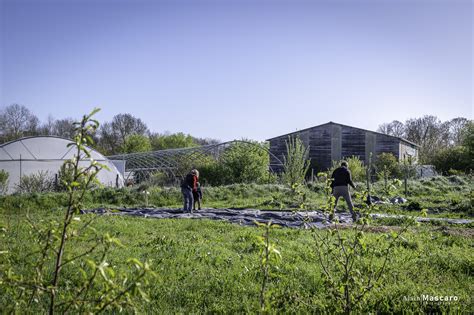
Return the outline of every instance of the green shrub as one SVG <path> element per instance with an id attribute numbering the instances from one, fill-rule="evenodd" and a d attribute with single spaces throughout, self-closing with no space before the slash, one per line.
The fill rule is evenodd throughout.
<path id="1" fill-rule="evenodd" d="M 5 170 L 1 169 L 0 172 L 0 195 L 4 195 L 7 192 L 8 186 L 9 173 Z"/>
<path id="2" fill-rule="evenodd" d="M 199 164 L 194 166 L 200 171 L 200 182 L 203 184 L 216 186 L 219 185 L 227 185 L 235 183 L 266 183 L 270 180 L 275 180 L 269 174 L 268 166 L 269 162 L 269 155 L 267 151 L 260 147 L 261 144 L 254 142 L 249 143 L 241 142 L 237 142 L 228 147 L 222 152 L 217 161 L 210 157 Z"/>
<path id="3" fill-rule="evenodd" d="M 286 147 L 286 156 L 284 156 L 284 171 L 282 175 L 282 179 L 284 183 L 292 187 L 296 184 L 304 184 L 305 178 L 310 166 L 309 151 L 309 147 L 305 147 L 302 141 L 298 137 L 294 138 L 289 136 L 287 141 L 285 141 Z"/>
<path id="4" fill-rule="evenodd" d="M 345 159 L 346 160 L 334 161 L 332 162 L 332 166 L 329 171 L 329 176 L 336 168 L 340 167 L 342 161 L 346 161 L 348 164 L 348 168 L 350 171 L 354 182 L 358 181 L 361 182 L 366 180 L 366 170 L 364 164 L 360 159 L 358 156 L 352 156 Z"/>
<path id="5" fill-rule="evenodd" d="M 472 159 L 469 153 L 468 149 L 462 146 L 458 146 L 456 147 L 448 148 L 438 152 L 432 157 L 431 162 L 435 167 L 438 172 L 446 175 L 454 172 L 458 173 L 456 175 L 460 173 L 469 173 L 474 167 Z"/>
<path id="6" fill-rule="evenodd" d="M 40 171 L 32 174 L 22 176 L 17 188 L 17 192 L 22 193 L 32 193 L 36 192 L 41 193 L 54 191 L 55 189 L 54 176 L 48 171 L 44 171 Z"/>
<path id="7" fill-rule="evenodd" d="M 384 179 L 385 177 L 390 178 L 394 178 L 392 177 L 398 178 L 401 176 L 400 169 L 398 162 L 395 156 L 391 153 L 382 153 L 377 156 L 375 163 L 375 168 L 378 175 L 380 179 Z"/>

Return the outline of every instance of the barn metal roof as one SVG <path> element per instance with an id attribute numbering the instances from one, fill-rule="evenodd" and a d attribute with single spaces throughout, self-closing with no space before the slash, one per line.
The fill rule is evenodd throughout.
<path id="1" fill-rule="evenodd" d="M 401 141 L 409 144 L 413 146 L 419 147 L 419 145 L 400 137 L 385 134 L 365 129 L 347 125 L 337 123 L 330 121 L 330 122 L 314 126 L 285 134 L 267 139 L 265 140 L 268 141 L 279 138 L 284 137 L 291 135 L 300 133 L 309 130 L 331 124 L 334 125 L 339 125 L 339 126 L 352 128 L 365 131 L 390 137 L 395 138 Z"/>

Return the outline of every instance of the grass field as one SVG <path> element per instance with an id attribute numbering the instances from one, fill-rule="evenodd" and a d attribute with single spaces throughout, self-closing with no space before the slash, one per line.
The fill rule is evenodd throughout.
<path id="1" fill-rule="evenodd" d="M 161 220 L 132 217 L 97 216 L 91 226 L 102 233 L 108 233 L 120 239 L 125 247 L 113 249 L 107 260 L 118 270 L 129 271 L 125 261 L 129 257 L 152 261 L 152 268 L 158 275 L 146 288 L 151 301 L 138 303 L 137 311 L 149 313 L 260 312 L 259 296 L 262 277 L 259 238 L 264 233 L 261 228 L 235 225 L 224 222 L 204 220 Z M 473 312 L 474 306 L 471 296 L 474 291 L 474 240 L 471 228 L 423 225 L 411 227 L 396 243 L 386 273 L 379 286 L 366 296 L 357 312 Z M 272 262 L 267 296 L 271 312 L 309 312 L 314 313 L 340 311 L 323 280 L 321 268 L 316 257 L 314 233 L 326 233 L 320 230 L 273 229 L 269 239 L 281 253 L 281 259 Z M 60 220 L 65 199 L 64 194 L 54 194 L 0 197 L 0 223 L 4 232 L 0 250 L 14 262 L 14 270 L 18 273 L 29 273 L 26 269 L 29 254 L 36 246 L 25 218 L 27 211 L 34 222 Z M 233 185 L 225 187 L 209 188 L 205 190 L 206 206 L 219 207 L 286 208 L 294 201 L 291 191 L 281 186 Z M 412 184 L 413 190 L 411 199 L 429 208 L 435 205 L 444 215 L 469 217 L 472 213 L 472 207 L 459 211 L 459 204 L 472 201 L 472 182 L 462 178 L 463 183 L 455 183 L 444 177 Z M 132 190 L 105 190 L 91 191 L 87 196 L 85 207 L 133 205 L 145 204 L 143 195 Z M 177 189 L 151 188 L 148 203 L 157 206 L 180 207 L 180 195 Z M 377 239 L 382 239 L 376 246 L 386 247 L 389 239 L 386 228 L 378 226 L 367 233 L 367 246 L 374 245 Z M 422 296 L 456 296 L 458 300 L 445 303 L 415 301 Z M 64 270 L 66 285 L 72 285 L 79 274 L 76 266 L 68 265 Z M 88 243 L 76 240 L 67 249 L 70 255 L 78 254 L 86 250 Z M 321 202 L 322 192 L 314 187 L 308 193 L 311 204 Z M 8 294 L 0 291 L 0 309 L 15 303 Z M 30 307 L 31 314 L 44 309 L 46 301 L 40 301 Z M 351 237 L 352 230 L 341 231 L 345 237 Z M 381 264 L 382 257 L 374 257 L 374 264 Z M 400 208 L 386 211 L 407 211 Z M 82 221 L 93 215 L 83 215 Z"/>

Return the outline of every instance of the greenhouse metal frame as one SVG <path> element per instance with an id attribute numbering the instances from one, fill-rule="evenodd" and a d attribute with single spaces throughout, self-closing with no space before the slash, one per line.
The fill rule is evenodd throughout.
<path id="1" fill-rule="evenodd" d="M 211 158 L 218 161 L 222 153 L 228 148 L 234 145 L 239 144 L 247 146 L 249 150 L 262 150 L 268 153 L 276 163 L 269 164 L 269 172 L 275 172 L 283 168 L 283 162 L 277 157 L 272 154 L 268 148 L 261 144 L 251 142 L 242 140 L 234 140 L 228 142 L 194 147 L 162 150 L 146 152 L 122 154 L 109 156 L 107 158 L 117 165 L 123 164 L 117 168 L 122 169 L 125 180 L 134 180 L 142 178 L 147 178 L 152 174 L 159 171 L 164 172 L 176 180 L 179 180 L 189 169 L 195 167 L 207 159 Z M 188 167 L 184 170 L 180 170 L 184 165 Z"/>

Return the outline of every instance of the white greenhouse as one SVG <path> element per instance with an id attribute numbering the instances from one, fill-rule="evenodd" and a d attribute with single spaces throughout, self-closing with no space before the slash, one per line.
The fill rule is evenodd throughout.
<path id="1" fill-rule="evenodd" d="M 58 172 L 60 168 L 66 160 L 73 158 L 76 146 L 66 146 L 73 141 L 67 139 L 51 136 L 38 136 L 36 137 L 28 137 L 5 143 L 0 145 L 0 169 L 6 170 L 9 174 L 7 193 L 12 193 L 18 190 L 21 178 L 24 176 L 41 173 L 46 174 L 57 181 Z M 123 187 L 123 177 L 114 165 L 105 156 L 90 148 L 92 158 L 102 164 L 107 166 L 109 170 L 104 169 L 99 172 L 98 179 L 104 186 L 119 187 Z M 84 158 L 81 162 L 81 166 L 87 166 L 90 162 L 88 158 Z"/>

